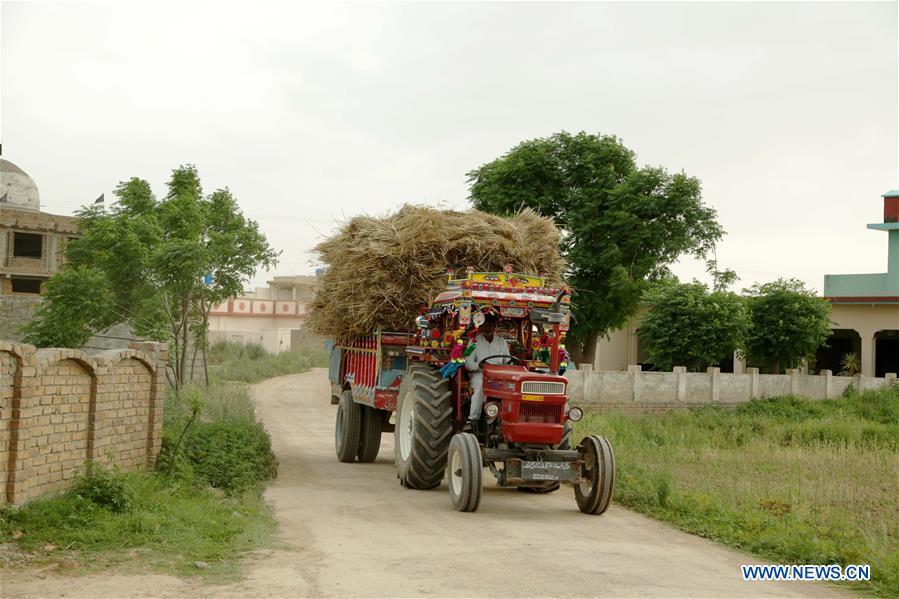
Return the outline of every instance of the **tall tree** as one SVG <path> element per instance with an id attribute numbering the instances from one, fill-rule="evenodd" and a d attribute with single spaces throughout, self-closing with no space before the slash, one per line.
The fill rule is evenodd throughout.
<path id="1" fill-rule="evenodd" d="M 66 268 L 48 282 L 48 293 L 31 322 L 24 329 L 28 341 L 38 345 L 74 347 L 83 344 L 91 334 L 119 322 L 127 322 L 137 334 L 170 342 L 172 381 L 178 389 L 187 378 L 188 348 L 192 337 L 197 348 L 206 348 L 209 312 L 214 305 L 240 292 L 259 267 L 274 267 L 278 253 L 272 249 L 254 221 L 245 218 L 227 187 L 204 197 L 196 167 L 189 165 L 173 170 L 164 199 L 157 200 L 146 180 L 135 178 L 119 184 L 115 191 L 118 201 L 108 209 L 103 206 L 89 206 L 78 212 L 80 237 L 68 245 Z M 90 300 L 90 317 L 70 318 L 66 315 L 83 312 L 83 302 Z"/>
<path id="2" fill-rule="evenodd" d="M 747 332 L 748 319 L 742 297 L 730 292 L 717 290 L 710 292 L 706 286 L 698 282 L 682 284 L 674 280 L 660 285 L 647 294 L 648 311 L 642 317 L 638 334 L 646 343 L 646 349 L 652 365 L 663 370 L 669 370 L 674 366 L 685 366 L 692 371 L 700 371 L 733 357 L 735 351 L 741 348 Z"/>
<path id="3" fill-rule="evenodd" d="M 745 351 L 749 365 L 760 367 L 776 374 L 784 367 L 796 368 L 805 360 L 813 359 L 818 348 L 824 346 L 830 334 L 830 304 L 827 300 L 818 296 L 797 279 L 780 279 L 766 284 L 757 284 L 746 290 L 750 324 Z"/>
<path id="4" fill-rule="evenodd" d="M 503 156 L 468 173 L 470 198 L 476 208 L 499 214 L 511 214 L 527 206 L 554 219 L 563 233 L 562 250 L 568 262 L 568 282 L 574 289 L 574 323 L 567 342 L 581 360 L 593 363 L 597 337 L 624 325 L 635 312 L 648 285 L 668 275 L 668 266 L 684 253 L 703 257 L 723 235 L 714 210 L 702 203 L 700 181 L 683 173 L 671 174 L 661 167 L 637 166 L 634 153 L 613 136 L 563 132 L 551 136 L 522 142 Z"/>

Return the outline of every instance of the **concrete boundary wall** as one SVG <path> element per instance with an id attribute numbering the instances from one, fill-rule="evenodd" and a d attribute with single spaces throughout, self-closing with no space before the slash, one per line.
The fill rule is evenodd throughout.
<path id="1" fill-rule="evenodd" d="M 612 408 L 630 411 L 661 411 L 674 408 L 701 405 L 736 405 L 746 403 L 754 399 L 790 395 L 819 400 L 837 398 L 851 385 L 860 390 L 876 389 L 897 383 L 896 374 L 888 373 L 885 378 L 833 376 L 827 369 L 816 375 L 801 374 L 799 370 L 792 370 L 783 375 L 760 374 L 757 368 L 748 368 L 746 374 L 721 373 L 719 368 L 710 368 L 704 373 L 690 373 L 683 367 L 675 367 L 672 372 L 642 371 L 641 366 L 630 366 L 628 371 L 595 371 L 588 365 L 581 365 L 578 371 L 568 371 L 564 374 L 569 380 L 569 396 L 572 403 L 603 408 Z"/>
<path id="2" fill-rule="evenodd" d="M 75 349 L 38 349 L 29 345 L 0 340 L 0 502 L 18 504 L 38 496 L 63 490 L 80 469 L 96 461 L 128 469 L 144 467 L 153 463 L 160 449 L 165 385 L 164 368 L 168 358 L 166 345 L 152 342 L 133 343 L 129 349 L 111 350 L 92 356 Z"/>

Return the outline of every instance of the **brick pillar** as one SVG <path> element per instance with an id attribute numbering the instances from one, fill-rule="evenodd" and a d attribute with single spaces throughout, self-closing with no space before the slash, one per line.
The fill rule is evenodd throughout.
<path id="1" fill-rule="evenodd" d="M 33 425 L 40 409 L 39 400 L 40 396 L 39 381 L 36 375 L 37 370 L 36 347 L 28 345 L 14 345 L 12 353 L 18 357 L 18 367 L 13 384 L 14 392 L 10 404 L 10 421 L 9 450 L 7 460 L 7 480 L 4 499 L 11 504 L 20 504 L 28 498 L 32 477 L 33 460 L 37 457 L 39 449 L 34 446 L 32 439 Z"/>
<path id="2" fill-rule="evenodd" d="M 151 385 L 151 403 L 148 417 L 146 453 L 147 465 L 152 467 L 161 448 L 162 431 L 165 395 L 167 388 L 165 372 L 168 361 L 168 347 L 167 343 L 147 342 L 133 342 L 129 344 L 129 348 L 141 351 L 154 360 L 155 368 Z"/>

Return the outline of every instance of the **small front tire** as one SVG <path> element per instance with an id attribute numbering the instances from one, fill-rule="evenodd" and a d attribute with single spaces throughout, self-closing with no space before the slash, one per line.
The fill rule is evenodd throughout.
<path id="1" fill-rule="evenodd" d="M 451 500 L 456 510 L 462 512 L 475 512 L 479 505 L 483 488 L 481 451 L 476 437 L 469 433 L 460 433 L 453 436 L 449 445 L 447 470 L 448 486 Z"/>
<path id="2" fill-rule="evenodd" d="M 611 502 L 614 489 L 615 467 L 615 460 L 611 445 L 605 437 L 599 436 L 588 436 L 583 439 L 578 447 L 581 456 L 584 461 L 583 472 L 586 481 L 574 485 L 576 502 L 581 512 L 588 514 L 602 514 L 607 510 Z"/>

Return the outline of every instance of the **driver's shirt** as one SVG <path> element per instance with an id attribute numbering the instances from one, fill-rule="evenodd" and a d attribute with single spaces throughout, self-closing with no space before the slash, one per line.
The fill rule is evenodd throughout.
<path id="1" fill-rule="evenodd" d="M 489 356 L 500 355 L 507 356 L 510 354 L 509 345 L 505 339 L 494 333 L 493 340 L 489 342 L 479 333 L 475 339 L 476 346 L 473 352 L 466 357 L 465 366 L 468 371 L 473 372 L 478 370 L 480 361 Z M 508 359 L 498 358 L 492 358 L 487 363 L 493 364 L 499 364 L 508 363 Z"/>

